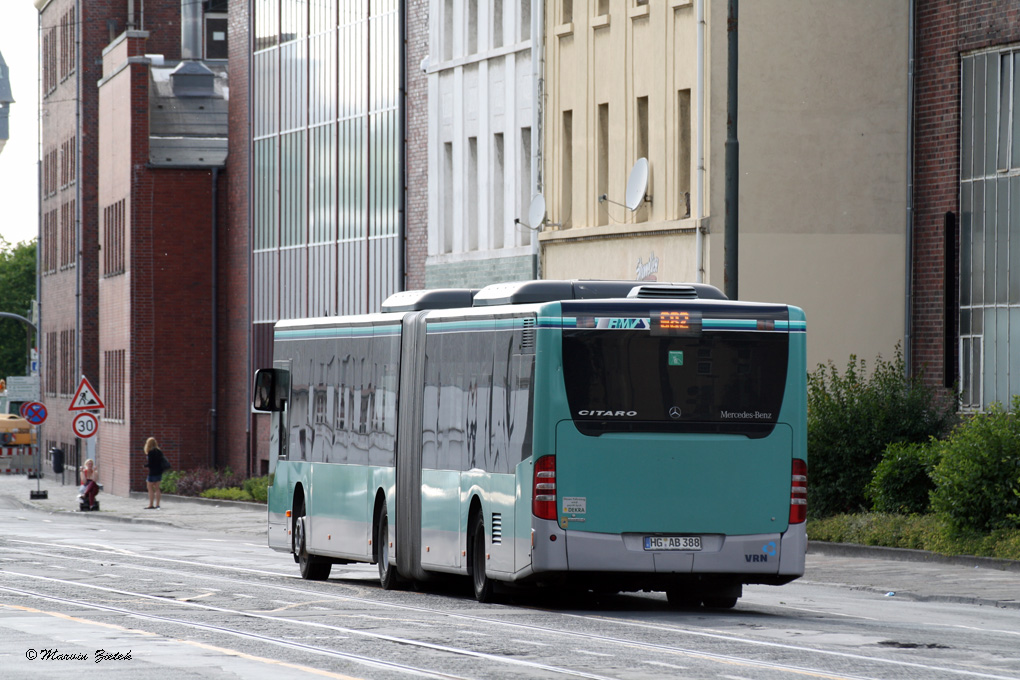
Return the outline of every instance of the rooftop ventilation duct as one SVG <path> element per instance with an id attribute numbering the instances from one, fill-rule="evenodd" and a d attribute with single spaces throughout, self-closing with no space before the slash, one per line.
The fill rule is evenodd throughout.
<path id="1" fill-rule="evenodd" d="M 199 60 L 203 58 L 203 31 L 202 20 L 203 16 L 202 3 L 195 0 L 181 0 L 181 60 Z"/>
<path id="2" fill-rule="evenodd" d="M 180 97 L 210 97 L 215 96 L 215 74 L 201 62 L 195 61 L 182 61 L 170 74 L 174 96 Z"/>

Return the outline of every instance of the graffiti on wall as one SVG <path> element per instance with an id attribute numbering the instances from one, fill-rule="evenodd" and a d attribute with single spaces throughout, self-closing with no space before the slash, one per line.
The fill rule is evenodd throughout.
<path id="1" fill-rule="evenodd" d="M 647 261 L 643 261 L 639 256 L 635 270 L 635 276 L 637 281 L 657 281 L 657 275 L 659 268 L 659 260 L 652 251 Z"/>

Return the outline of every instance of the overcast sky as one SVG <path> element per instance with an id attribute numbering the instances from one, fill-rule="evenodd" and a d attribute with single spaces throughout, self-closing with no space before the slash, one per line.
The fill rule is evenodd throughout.
<path id="1" fill-rule="evenodd" d="M 0 50 L 8 66 L 14 102 L 10 107 L 9 138 L 0 155 L 0 235 L 12 245 L 36 238 L 38 233 L 37 176 L 38 140 L 38 106 L 37 55 L 38 13 L 32 0 L 0 0 L 2 6 L 0 24 Z"/>

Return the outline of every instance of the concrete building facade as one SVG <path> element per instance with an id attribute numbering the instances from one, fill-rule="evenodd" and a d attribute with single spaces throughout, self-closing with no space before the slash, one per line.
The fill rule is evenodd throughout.
<path id="1" fill-rule="evenodd" d="M 428 53 L 418 67 L 428 75 L 428 195 L 432 198 L 428 207 L 429 239 L 425 270 L 425 287 L 479 287 L 495 282 L 535 278 L 536 272 L 536 231 L 527 224 L 527 211 L 536 187 L 539 132 L 538 108 L 535 102 L 539 80 L 534 53 L 540 42 L 531 39 L 541 29 L 540 14 L 534 13 L 532 0 L 429 0 Z"/>
<path id="2" fill-rule="evenodd" d="M 850 354 L 890 356 L 905 336 L 906 220 L 908 7 L 877 1 L 828 3 L 764 1 L 740 4 L 738 20 L 739 60 L 739 298 L 792 303 L 806 309 L 811 331 L 809 365 L 831 360 L 842 366 Z M 546 92 L 543 188 L 552 225 L 540 234 L 544 278 L 605 278 L 670 281 L 705 281 L 724 289 L 725 149 L 727 130 L 727 3 L 723 0 L 601 0 L 589 3 L 552 0 L 546 12 Z M 629 179 L 638 158 L 648 158 L 647 188 L 633 211 L 625 207 Z"/>

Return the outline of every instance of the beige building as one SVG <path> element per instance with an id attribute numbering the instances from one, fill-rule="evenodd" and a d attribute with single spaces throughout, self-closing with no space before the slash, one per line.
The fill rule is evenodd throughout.
<path id="1" fill-rule="evenodd" d="M 832 359 L 842 368 L 851 352 L 870 361 L 877 353 L 889 357 L 905 332 L 908 154 L 908 4 L 882 0 L 754 0 L 739 7 L 739 298 L 785 302 L 804 307 L 810 324 L 809 366 Z M 548 207 L 546 225 L 539 238 L 542 278 L 608 278 L 708 282 L 724 289 L 725 151 L 727 112 L 727 0 L 549 0 L 546 8 L 545 78 L 541 189 Z M 642 198 L 634 169 L 637 159 L 648 158 L 647 184 Z M 628 182 L 634 203 L 635 211 L 627 207 Z"/>

